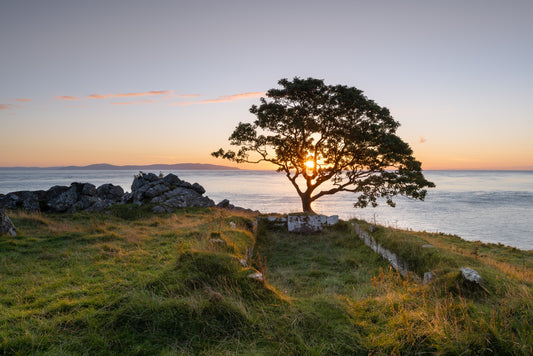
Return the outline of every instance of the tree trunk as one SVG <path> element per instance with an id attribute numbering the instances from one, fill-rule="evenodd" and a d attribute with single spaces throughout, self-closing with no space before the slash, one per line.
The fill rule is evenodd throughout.
<path id="1" fill-rule="evenodd" d="M 308 213 L 315 214 L 311 207 L 311 201 L 310 197 L 304 195 L 302 196 L 301 197 L 303 211 L 304 213 Z"/>

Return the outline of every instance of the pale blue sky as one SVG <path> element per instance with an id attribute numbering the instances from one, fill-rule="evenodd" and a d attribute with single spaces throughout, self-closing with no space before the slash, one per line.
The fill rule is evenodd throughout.
<path id="1" fill-rule="evenodd" d="M 209 157 L 210 152 L 227 144 L 227 139 L 238 122 L 254 120 L 248 108 L 258 101 L 259 94 L 235 96 L 246 93 L 260 93 L 277 86 L 278 79 L 297 76 L 322 78 L 328 84 L 344 84 L 362 89 L 368 97 L 389 108 L 401 125 L 399 133 L 412 147 L 425 168 L 533 168 L 533 110 L 530 105 L 533 98 L 533 40 L 532 1 L 129 1 L 5 1 L 0 1 L 0 166 L 37 166 L 101 163 L 128 164 L 198 162 L 223 164 Z M 102 99 L 88 98 L 96 93 Z M 63 101 L 60 97 L 78 98 Z"/>

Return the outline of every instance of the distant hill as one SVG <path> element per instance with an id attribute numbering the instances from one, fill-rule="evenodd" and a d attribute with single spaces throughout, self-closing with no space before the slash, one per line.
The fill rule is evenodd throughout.
<path id="1" fill-rule="evenodd" d="M 120 166 L 102 163 L 104 164 L 94 164 L 86 166 L 71 166 L 49 167 L 40 168 L 38 167 L 0 167 L 2 169 L 42 169 L 81 170 L 146 170 L 144 171 L 157 170 L 165 171 L 174 170 L 239 170 L 239 168 L 219 165 L 192 163 L 168 164 L 137 165 L 128 165 Z"/>

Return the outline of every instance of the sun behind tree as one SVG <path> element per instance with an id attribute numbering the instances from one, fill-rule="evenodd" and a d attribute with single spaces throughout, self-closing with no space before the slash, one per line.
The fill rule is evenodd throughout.
<path id="1" fill-rule="evenodd" d="M 250 163 L 269 162 L 277 166 L 277 171 L 284 173 L 295 188 L 301 199 L 303 212 L 314 213 L 310 204 L 321 197 L 343 191 L 352 192 L 358 195 L 355 207 L 377 206 L 377 198 L 384 198 L 389 206 L 394 206 L 393 197 L 400 194 L 408 197 L 423 200 L 427 192 L 424 188 L 436 186 L 423 177 L 420 162 L 413 157 L 411 147 L 394 133 L 400 124 L 392 118 L 388 109 L 378 105 L 364 96 L 362 91 L 354 87 L 325 85 L 322 79 L 301 79 L 296 77 L 291 81 L 282 78 L 278 83 L 283 88 L 269 90 L 259 106 L 253 105 L 249 111 L 258 117 L 253 123 L 239 123 L 229 139 L 231 145 L 239 147 L 237 151 L 227 151 L 220 149 L 211 155 L 240 163 Z"/>

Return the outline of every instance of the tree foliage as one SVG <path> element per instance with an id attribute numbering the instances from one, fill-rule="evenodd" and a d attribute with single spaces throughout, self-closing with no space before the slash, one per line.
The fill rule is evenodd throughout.
<path id="1" fill-rule="evenodd" d="M 426 187 L 434 187 L 433 183 L 426 180 L 422 174 L 421 163 L 414 158 L 412 150 L 396 133 L 399 123 L 393 119 L 388 109 L 380 106 L 363 95 L 362 91 L 354 87 L 325 85 L 323 80 L 295 78 L 291 81 L 284 78 L 278 82 L 281 88 L 268 90 L 265 98 L 261 98 L 259 106 L 253 105 L 249 111 L 257 117 L 253 123 L 239 123 L 229 139 L 231 145 L 239 148 L 234 151 L 221 149 L 211 155 L 240 163 L 250 163 L 269 162 L 277 166 L 277 170 L 284 173 L 295 188 L 301 199 L 304 212 L 312 212 L 311 203 L 323 196 L 343 192 L 357 193 L 356 207 L 376 206 L 379 198 L 384 198 L 389 205 L 394 206 L 393 197 L 399 194 L 422 200 L 426 197 Z"/>

